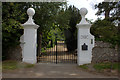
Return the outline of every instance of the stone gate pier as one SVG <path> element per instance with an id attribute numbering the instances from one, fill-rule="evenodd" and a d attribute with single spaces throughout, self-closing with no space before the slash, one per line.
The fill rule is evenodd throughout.
<path id="1" fill-rule="evenodd" d="M 36 45 L 37 39 L 37 29 L 39 26 L 34 23 L 32 18 L 33 18 L 34 13 L 35 15 L 35 10 L 33 8 L 29 8 L 27 11 L 27 13 L 29 17 L 28 21 L 26 23 L 22 24 L 22 25 L 24 29 L 24 33 L 22 37 L 21 36 L 21 40 L 23 44 L 21 45 L 22 49 L 22 59 L 23 57 L 22 61 L 25 62 L 33 64 L 37 62 L 36 54 L 37 52 L 36 51 L 37 43 Z"/>
<path id="2" fill-rule="evenodd" d="M 91 63 L 92 59 L 92 49 L 94 46 L 94 36 L 90 34 L 90 30 L 91 24 L 90 24 L 86 21 L 85 16 L 87 13 L 88 12 L 86 8 L 82 8 L 81 7 L 80 12 L 82 19 L 80 23 L 76 25 L 78 26 L 76 26 L 78 29 L 78 35 L 77 48 L 77 52 L 78 56 L 77 59 L 77 64 L 80 65 Z"/>

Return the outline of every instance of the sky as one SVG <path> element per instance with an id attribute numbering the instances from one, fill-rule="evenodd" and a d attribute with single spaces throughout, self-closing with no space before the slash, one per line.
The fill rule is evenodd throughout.
<path id="1" fill-rule="evenodd" d="M 92 20 L 93 23 L 98 17 L 94 14 L 97 12 L 97 9 L 94 8 L 94 5 L 99 3 L 105 0 L 67 0 L 68 2 L 67 1 L 68 5 L 73 5 L 79 9 L 79 11 L 82 7 L 87 8 L 88 12 L 86 16 L 87 19 L 88 17 L 88 20 Z M 103 16 L 98 16 L 103 18 L 105 17 Z"/>

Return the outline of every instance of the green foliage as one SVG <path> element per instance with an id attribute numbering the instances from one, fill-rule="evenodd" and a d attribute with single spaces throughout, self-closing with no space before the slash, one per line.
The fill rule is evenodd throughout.
<path id="1" fill-rule="evenodd" d="M 56 15 L 56 23 L 61 30 L 64 31 L 64 30 L 69 28 L 70 27 L 69 24 L 70 19 L 71 15 L 70 16 L 70 12 L 67 8 L 66 10 L 62 9 L 63 10 L 59 11 L 58 15 Z"/>
<path id="2" fill-rule="evenodd" d="M 46 33 L 50 31 L 53 26 L 53 24 L 55 20 L 56 16 L 54 15 L 57 15 L 57 11 L 58 12 L 60 8 L 64 3 L 58 3 L 60 2 L 56 3 L 56 2 L 51 3 L 45 2 L 47 3 L 42 2 L 44 3 L 41 2 L 39 3 L 33 3 L 33 7 L 35 8 L 36 12 L 35 17 L 34 15 L 35 23 L 38 24 L 40 26 L 39 29 L 40 32 L 45 33 L 46 31 Z M 40 9 L 39 7 L 40 5 Z"/>
<path id="3" fill-rule="evenodd" d="M 55 45 L 55 41 L 56 39 L 59 40 L 64 40 L 64 36 L 63 33 L 59 27 L 53 23 L 53 25 L 51 29 L 48 33 L 44 33 L 44 35 L 42 37 L 44 42 L 43 43 L 42 41 L 42 45 L 47 46 L 45 45 L 49 43 L 48 42 L 52 41 L 50 42 L 52 43 L 48 45 L 52 46 Z M 46 40 L 47 42 L 46 44 L 45 42 Z"/>
<path id="4" fill-rule="evenodd" d="M 21 26 L 21 22 L 25 20 L 25 12 L 23 8 L 24 2 L 23 4 L 21 3 L 17 3 L 9 2 L 11 3 L 7 2 L 9 3 L 2 3 L 3 7 L 2 5 L 2 17 L 3 15 L 2 20 L 2 42 L 3 46 L 2 44 L 3 50 L 3 55 L 5 58 L 4 54 L 7 54 L 7 49 L 10 47 L 14 47 L 19 44 L 20 44 L 19 40 L 21 35 L 22 35 L 23 31 L 22 29 L 23 29 Z"/>
<path id="5" fill-rule="evenodd" d="M 111 22 L 107 20 L 98 20 L 95 22 L 94 23 L 91 28 L 91 33 L 95 36 L 96 40 L 100 40 L 111 43 L 114 45 L 118 44 L 119 40 L 117 32 L 118 32 L 117 29 L 117 27 Z"/>
<path id="6" fill-rule="evenodd" d="M 49 46 L 49 41 L 52 41 L 52 43 L 55 43 L 55 39 L 57 36 L 57 40 L 66 40 L 67 47 L 68 45 L 69 47 L 68 46 L 68 50 L 73 49 L 73 50 L 76 49 L 77 45 L 76 46 L 77 42 L 77 34 L 76 34 L 77 32 L 76 25 L 80 20 L 80 16 L 79 11 L 76 7 L 72 6 L 71 6 L 67 9 L 66 10 L 63 8 L 59 8 L 61 7 L 61 3 L 39 3 L 39 5 L 44 5 L 46 6 L 43 7 L 43 6 L 39 9 L 40 8 L 36 8 L 36 13 L 35 18 L 36 23 L 40 25 L 40 28 L 38 30 L 38 38 L 40 34 L 41 36 L 42 34 L 42 47 L 47 47 L 48 44 Z M 71 33 L 70 34 L 65 32 L 67 31 L 65 30 L 67 30 Z M 69 36 L 65 34 L 69 34 L 70 36 L 68 39 L 67 36 Z M 62 4 L 66 5 L 63 3 L 62 3 Z M 37 40 L 40 41 L 40 39 Z M 71 46 L 73 47 L 69 48 Z M 44 4 L 49 4 L 47 5 Z M 57 11 L 54 11 L 55 10 Z"/>
<path id="7" fill-rule="evenodd" d="M 66 11 L 70 12 L 69 13 L 68 15 L 70 15 L 69 19 L 68 22 L 69 20 L 68 26 L 70 26 L 66 29 L 64 29 L 65 37 L 65 43 L 66 41 L 68 51 L 74 51 L 77 47 L 77 31 L 76 24 L 80 21 L 81 17 L 79 13 L 79 9 L 73 6 L 69 6 L 69 7 Z"/>
<path id="8" fill-rule="evenodd" d="M 120 17 L 119 19 L 120 13 L 119 15 L 120 7 L 120 2 L 104 2 L 100 3 L 96 5 L 95 6 L 96 10 L 97 8 L 98 10 L 96 14 L 97 15 L 102 15 L 100 14 L 105 13 L 105 18 L 104 20 L 100 20 L 98 19 L 93 25 L 91 31 L 92 34 L 94 34 L 97 40 L 100 40 L 112 43 L 114 45 L 120 45 L 120 25 L 119 21 L 120 23 Z M 119 24 L 118 25 L 116 28 L 115 24 Z"/>
<path id="9" fill-rule="evenodd" d="M 34 3 L 32 4 L 34 9 L 35 9 L 36 13 L 34 17 L 35 21 L 35 23 L 39 25 L 40 26 L 37 31 L 37 37 L 38 37 L 37 39 L 38 43 L 37 41 L 38 45 L 38 55 L 41 54 L 40 49 L 43 47 L 47 47 L 50 40 L 52 40 L 53 44 L 55 40 L 55 35 L 53 35 L 59 31 L 54 31 L 56 30 L 56 26 L 58 26 L 56 23 L 56 17 L 58 13 L 61 8 L 65 3 L 55 2 L 50 3 L 48 2 L 37 2 L 39 3 Z"/>
<path id="10" fill-rule="evenodd" d="M 45 48 L 41 48 L 41 53 L 45 53 L 45 51 L 46 53 Z"/>

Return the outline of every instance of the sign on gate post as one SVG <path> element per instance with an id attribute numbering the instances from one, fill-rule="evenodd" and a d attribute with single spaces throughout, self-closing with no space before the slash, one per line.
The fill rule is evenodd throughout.
<path id="1" fill-rule="evenodd" d="M 87 13 L 88 12 L 86 8 L 82 8 L 80 9 L 80 13 L 82 17 L 81 23 L 80 21 L 79 25 L 78 23 L 76 27 L 78 28 L 78 34 L 77 49 L 77 53 L 78 55 L 77 60 L 77 64 L 80 65 L 91 63 L 92 57 L 92 49 L 94 46 L 94 36 L 90 34 L 90 30 L 91 24 L 90 24 L 86 21 L 85 16 Z"/>
<path id="2" fill-rule="evenodd" d="M 35 15 L 35 10 L 33 8 L 29 8 L 27 11 L 27 13 L 29 16 L 29 18 L 27 22 L 21 25 L 24 27 L 24 34 L 23 35 L 24 39 L 23 37 L 24 41 L 23 39 L 24 43 L 22 51 L 23 49 L 22 53 L 22 56 L 23 60 L 21 61 L 33 64 L 37 62 L 36 53 L 36 48 L 37 34 L 37 29 L 39 26 L 34 23 L 32 18 L 33 18 L 34 13 Z"/>

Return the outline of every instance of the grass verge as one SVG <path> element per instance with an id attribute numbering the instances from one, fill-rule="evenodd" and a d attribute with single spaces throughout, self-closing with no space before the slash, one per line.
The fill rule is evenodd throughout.
<path id="1" fill-rule="evenodd" d="M 120 63 L 116 62 L 112 63 L 108 62 L 104 62 L 104 63 L 90 64 L 88 64 L 80 65 L 79 67 L 86 70 L 94 72 L 102 72 L 115 73 L 117 74 L 118 71 L 120 71 L 119 64 L 120 66 Z"/>
<path id="2" fill-rule="evenodd" d="M 83 69 L 88 69 L 88 68 L 87 64 L 82 65 L 78 66 Z"/>
<path id="3" fill-rule="evenodd" d="M 94 66 L 93 67 L 97 70 L 110 69 L 114 70 L 118 70 L 119 68 L 118 67 L 118 63 L 112 63 L 106 62 L 108 63 L 102 63 L 94 64 Z"/>
<path id="4" fill-rule="evenodd" d="M 6 60 L 8 61 L 3 61 L 2 64 L 2 69 L 5 70 L 11 70 L 23 68 L 29 68 L 34 67 L 34 64 L 30 64 L 16 61 L 10 60 Z"/>

